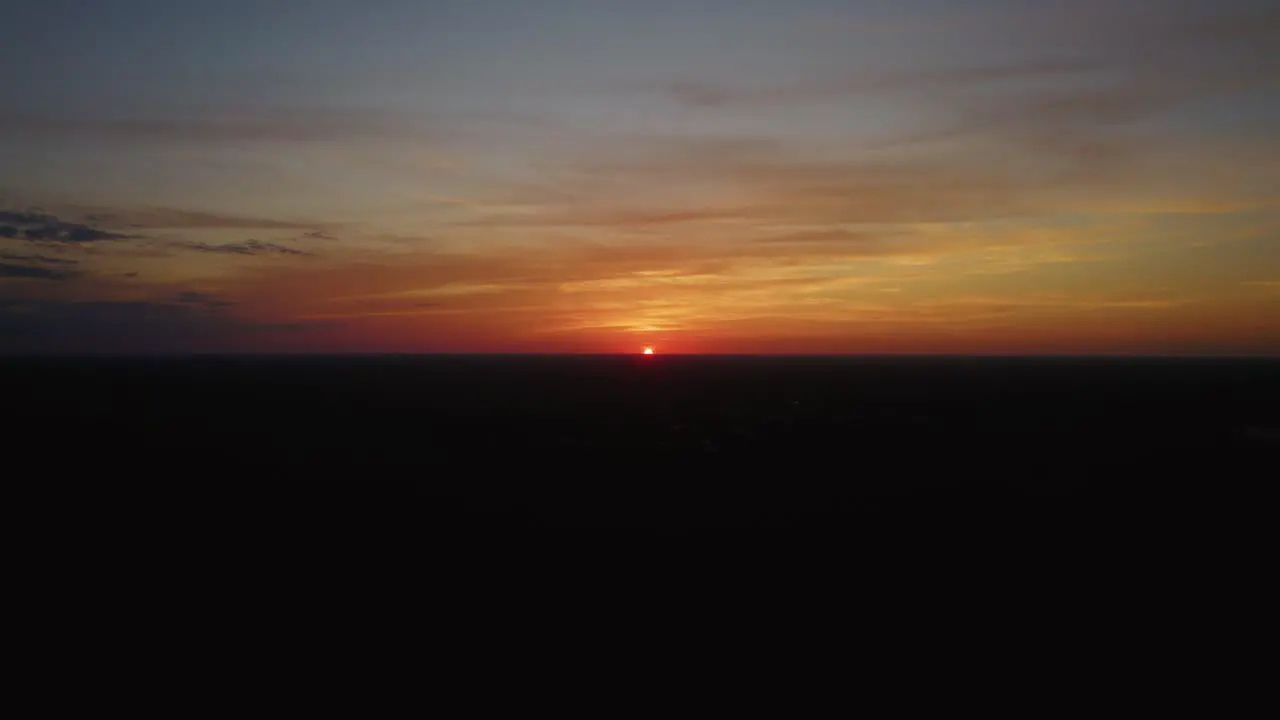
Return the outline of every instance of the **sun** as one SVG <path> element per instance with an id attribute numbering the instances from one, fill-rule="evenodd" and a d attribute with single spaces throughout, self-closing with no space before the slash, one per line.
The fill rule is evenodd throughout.
<path id="1" fill-rule="evenodd" d="M 651 347 L 645 347 L 642 352 L 642 354 L 647 355 L 653 355 L 655 350 Z"/>

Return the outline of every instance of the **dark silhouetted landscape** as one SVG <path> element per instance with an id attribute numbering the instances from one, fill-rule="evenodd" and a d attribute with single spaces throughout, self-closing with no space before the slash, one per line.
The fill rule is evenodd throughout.
<path id="1" fill-rule="evenodd" d="M 95 553 L 94 576 L 64 602 L 122 587 L 117 565 L 138 558 L 136 587 L 166 588 L 183 568 L 253 566 L 261 575 L 231 583 L 257 598 L 258 582 L 306 564 L 332 582 L 331 562 L 442 588 L 441 557 L 498 577 L 488 560 L 520 552 L 534 569 L 557 555 L 523 539 L 584 531 L 677 541 L 666 559 L 700 573 L 733 556 L 749 565 L 781 544 L 684 542 L 758 534 L 808 538 L 783 563 L 822 556 L 812 576 L 860 579 L 862 559 L 916 574 L 916 559 L 947 552 L 961 569 L 990 552 L 1017 552 L 1009 577 L 1048 563 L 1049 548 L 1113 558 L 1124 573 L 1162 559 L 1209 558 L 1215 566 L 1265 543 L 1280 434 L 1280 6 L 1255 0 L 970 0 L 670 0 L 435 0 L 206 2 L 13 0 L 5 4 L 0 80 L 11 100 L 0 112 L 0 468 L 16 512 L 35 522 L 24 549 L 65 551 L 40 566 L 58 575 L 81 553 Z M 629 564 L 605 543 L 577 539 L 578 581 Z M 199 597 L 211 582 L 197 568 L 185 588 Z M 501 598 L 548 584 L 536 577 Z"/>
<path id="2" fill-rule="evenodd" d="M 1228 517 L 1262 495 L 1280 449 L 1280 363 L 1268 360 L 1104 358 L 585 356 L 206 357 L 154 359 L 8 359 L 0 367 L 1 395 L 24 419 L 8 432 L 11 469 L 24 456 L 36 472 L 29 480 L 64 489 L 63 501 L 92 514 L 94 503 L 179 526 L 198 519 L 236 537 L 235 523 L 266 515 L 279 532 L 299 521 L 317 533 L 395 532 L 403 543 L 445 537 L 517 537 L 536 529 L 604 528 L 679 535 L 760 528 L 886 540 L 902 533 L 938 539 L 1000 531 L 1054 531 L 1087 540 L 1091 526 L 1181 529 Z"/>

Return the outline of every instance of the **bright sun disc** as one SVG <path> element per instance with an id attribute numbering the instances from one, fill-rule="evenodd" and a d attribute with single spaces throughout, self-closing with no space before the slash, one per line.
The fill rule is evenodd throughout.
<path id="1" fill-rule="evenodd" d="M 643 350 L 643 354 L 646 355 L 653 355 L 654 351 L 652 347 L 645 347 Z"/>

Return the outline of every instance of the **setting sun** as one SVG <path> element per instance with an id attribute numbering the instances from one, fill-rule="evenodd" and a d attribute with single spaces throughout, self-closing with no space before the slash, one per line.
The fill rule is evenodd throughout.
<path id="1" fill-rule="evenodd" d="M 68 2 L 0 1 L 8 26 L 74 31 L 53 59 L 21 68 L 40 115 L 0 110 L 0 355 L 658 355 L 635 340 L 662 342 L 665 368 L 696 355 L 1163 355 L 1280 357 L 1280 133 L 1271 127 L 1280 104 L 1280 0 L 1151 0 L 1140 11 L 1096 13 L 1095 3 L 1050 0 L 943 2 L 888 0 L 764 2 L 648 2 L 549 0 L 510 13 L 504 0 L 378 3 L 378 13 L 318 2 L 171 2 L 163 14 L 143 2 L 77 2 L 74 27 L 58 12 Z M 48 57 L 41 32 L 8 32 L 0 58 L 16 57 Z M 147 62 L 102 62 L 100 47 L 147 47 Z M 253 27 L 252 55 L 230 52 L 228 28 Z M 106 108 L 83 93 L 108 81 L 128 90 Z"/>

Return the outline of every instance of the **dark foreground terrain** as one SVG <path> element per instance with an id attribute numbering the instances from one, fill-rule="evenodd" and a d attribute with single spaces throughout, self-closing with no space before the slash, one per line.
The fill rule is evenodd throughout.
<path id="1" fill-rule="evenodd" d="M 58 493 L 67 507 L 102 518 L 143 516 L 173 522 L 292 524 L 351 534 L 393 532 L 409 537 L 504 536 L 531 528 L 638 528 L 676 534 L 748 527 L 785 528 L 836 536 L 945 538 L 985 532 L 1071 532 L 1086 537 L 1093 526 L 1139 531 L 1231 527 L 1235 513 L 1251 510 L 1280 473 L 1280 363 L 1262 360 L 453 356 L 449 357 L 120 359 L 7 360 L 0 363 L 0 394 L 6 409 L 6 483 Z"/>

